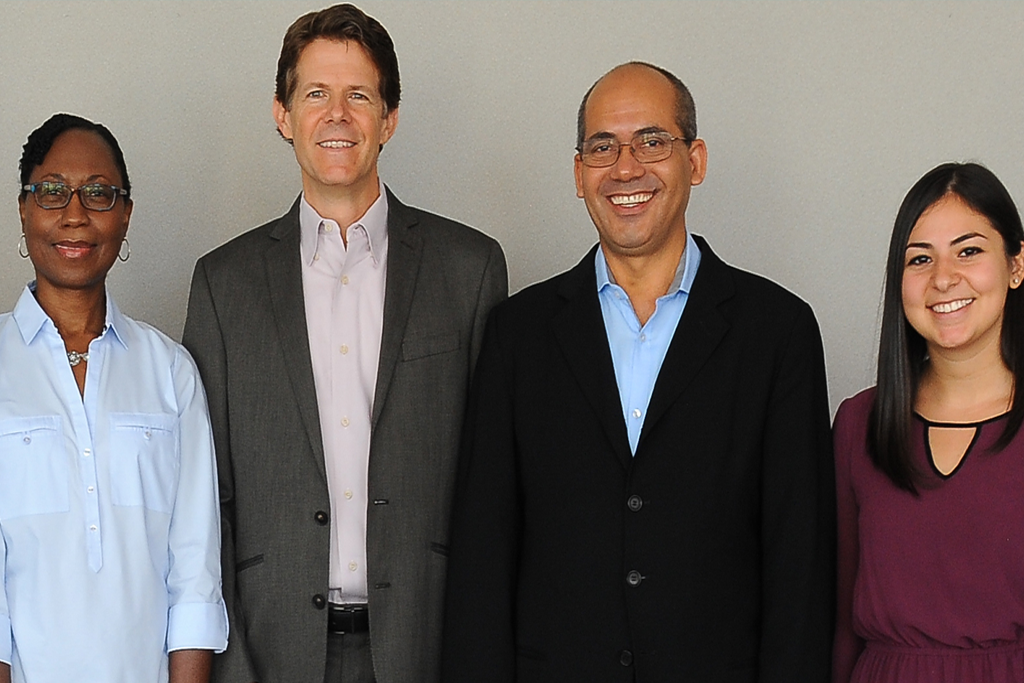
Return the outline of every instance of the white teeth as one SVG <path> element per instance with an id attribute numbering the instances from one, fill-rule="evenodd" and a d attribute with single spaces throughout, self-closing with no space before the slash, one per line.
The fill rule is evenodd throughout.
<path id="1" fill-rule="evenodd" d="M 355 147 L 355 142 L 343 141 L 330 140 L 318 143 L 321 147 L 334 149 Z"/>
<path id="2" fill-rule="evenodd" d="M 950 313 L 959 310 L 972 303 L 973 299 L 962 299 L 954 301 L 936 304 L 932 306 L 932 310 L 938 313 Z"/>
<path id="3" fill-rule="evenodd" d="M 609 197 L 610 201 L 616 205 L 634 205 L 644 203 L 650 200 L 653 196 L 653 192 L 644 192 L 628 195 L 613 195 Z"/>

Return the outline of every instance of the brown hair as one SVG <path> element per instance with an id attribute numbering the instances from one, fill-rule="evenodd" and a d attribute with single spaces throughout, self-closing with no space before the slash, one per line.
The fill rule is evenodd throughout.
<path id="1" fill-rule="evenodd" d="M 296 69 L 301 52 L 316 39 L 326 39 L 336 41 L 354 41 L 363 47 L 379 72 L 379 90 L 388 114 L 398 108 L 400 99 L 400 84 L 398 62 L 393 43 L 385 28 L 378 21 L 347 2 L 301 16 L 288 29 L 284 38 L 277 68 L 275 97 L 287 109 L 297 86 Z"/>

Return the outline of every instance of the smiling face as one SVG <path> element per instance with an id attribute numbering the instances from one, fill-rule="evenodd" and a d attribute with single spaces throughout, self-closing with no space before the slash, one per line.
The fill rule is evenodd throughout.
<path id="1" fill-rule="evenodd" d="M 626 257 L 651 255 L 670 248 L 682 253 L 686 238 L 685 215 L 691 187 L 702 183 L 705 174 L 707 157 L 704 141 L 697 139 L 687 147 L 681 140 L 676 142 L 672 153 L 666 160 L 645 164 L 638 163 L 628 147 L 623 147 L 615 164 L 604 168 L 586 167 L 577 153 L 574 166 L 577 196 L 583 198 L 598 232 L 604 252 Z M 613 144 L 628 144 L 637 133 L 663 131 L 680 138 L 685 135 L 676 122 L 676 93 L 668 79 L 649 67 L 631 64 L 613 70 L 594 86 L 586 105 L 584 140 L 604 138 Z"/>
<path id="2" fill-rule="evenodd" d="M 1024 274 L 1024 252 L 1012 257 L 1007 255 L 1003 238 L 987 219 L 974 211 L 957 196 L 950 194 L 940 199 L 922 214 L 911 232 L 906 251 L 902 290 L 904 312 L 909 323 L 925 339 L 930 355 L 953 352 L 959 355 L 973 355 L 984 349 L 999 353 L 1004 309 L 1008 289 L 1017 287 Z"/>
<path id="3" fill-rule="evenodd" d="M 111 210 L 100 212 L 84 209 L 76 192 L 64 209 L 42 209 L 28 192 L 19 197 L 19 211 L 29 253 L 35 270 L 38 294 L 43 295 L 49 289 L 83 289 L 103 287 L 107 273 L 113 265 L 128 228 L 132 207 L 131 200 L 119 197 Z M 95 182 L 123 187 L 123 181 L 110 148 L 100 136 L 90 131 L 73 129 L 63 133 L 57 138 L 41 163 L 32 170 L 30 183 L 50 180 L 62 182 L 71 187 Z"/>
<path id="4" fill-rule="evenodd" d="M 379 91 L 379 73 L 364 48 L 356 42 L 316 39 L 301 52 L 296 68 L 296 90 L 288 106 L 275 99 L 273 108 L 279 131 L 286 138 L 292 140 L 296 157 L 301 169 L 306 198 L 315 208 L 340 200 L 364 204 L 367 209 L 378 195 L 377 161 L 380 147 L 390 139 L 397 125 L 398 109 L 387 112 Z"/>

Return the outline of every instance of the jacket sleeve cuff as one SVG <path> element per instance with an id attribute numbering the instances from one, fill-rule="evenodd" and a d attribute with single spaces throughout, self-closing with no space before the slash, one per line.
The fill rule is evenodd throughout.
<path id="1" fill-rule="evenodd" d="M 205 649 L 221 653 L 227 648 L 228 626 L 226 609 L 223 603 L 182 603 L 170 607 L 167 632 L 167 652 L 186 649 Z"/>
<path id="2" fill-rule="evenodd" d="M 0 662 L 8 664 L 12 664 L 12 654 L 13 638 L 10 618 L 6 615 L 0 614 Z"/>

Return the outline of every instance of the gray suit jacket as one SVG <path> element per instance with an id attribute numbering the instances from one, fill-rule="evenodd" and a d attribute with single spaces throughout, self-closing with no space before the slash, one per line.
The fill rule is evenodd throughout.
<path id="1" fill-rule="evenodd" d="M 194 273 L 183 340 L 199 366 L 208 395 L 218 458 L 223 527 L 223 577 L 231 631 L 227 653 L 215 657 L 213 680 L 219 683 L 322 683 L 325 669 L 329 546 L 329 495 L 303 303 L 297 201 L 286 215 L 244 234 L 199 259 Z M 454 470 L 469 381 L 489 309 L 508 294 L 505 256 L 495 241 L 470 228 L 402 204 L 388 191 L 389 248 L 381 348 L 372 419 L 367 520 L 367 560 L 372 649 L 376 679 L 381 683 L 434 682 L 437 678 Z"/>

